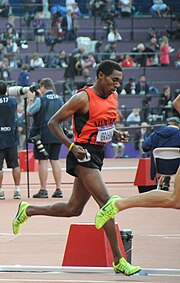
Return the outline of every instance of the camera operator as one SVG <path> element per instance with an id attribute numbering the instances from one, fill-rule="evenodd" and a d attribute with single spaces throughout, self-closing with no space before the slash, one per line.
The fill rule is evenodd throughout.
<path id="1" fill-rule="evenodd" d="M 17 103 L 16 98 L 7 96 L 7 86 L 6 82 L 1 80 L 0 83 L 0 114 L 1 112 L 0 119 L 0 199 L 5 199 L 4 191 L 2 190 L 3 172 L 3 164 L 5 159 L 8 168 L 12 168 L 12 174 L 15 186 L 14 195 L 14 199 L 21 199 L 20 192 L 20 180 L 21 176 L 20 169 L 18 161 L 18 151 L 17 147 L 18 143 L 18 134 L 17 130 L 16 119 Z"/>
<path id="2" fill-rule="evenodd" d="M 33 117 L 33 122 L 30 131 L 30 138 L 34 143 L 34 158 L 38 160 L 39 164 L 39 174 L 40 184 L 41 188 L 37 194 L 33 195 L 33 198 L 48 198 L 47 184 L 48 172 L 48 161 L 49 159 L 52 169 L 53 175 L 56 185 L 56 189 L 52 196 L 56 198 L 63 198 L 62 192 L 60 188 L 61 182 L 61 169 L 59 161 L 59 155 L 61 147 L 61 144 L 51 132 L 47 124 L 49 120 L 59 108 L 63 105 L 63 101 L 61 97 L 55 93 L 55 87 L 53 81 L 49 78 L 43 78 L 39 84 L 39 89 L 28 93 L 28 100 L 27 111 L 28 115 Z"/>

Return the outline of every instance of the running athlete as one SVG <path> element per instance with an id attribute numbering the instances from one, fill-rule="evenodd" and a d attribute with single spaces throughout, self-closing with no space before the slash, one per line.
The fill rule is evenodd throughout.
<path id="1" fill-rule="evenodd" d="M 110 60 L 104 60 L 97 68 L 97 79 L 93 86 L 85 89 L 70 98 L 49 121 L 49 126 L 54 135 L 68 148 L 66 172 L 75 177 L 74 181 L 73 190 L 70 198 L 67 203 L 59 202 L 51 205 L 43 206 L 33 206 L 25 202 L 21 202 L 16 216 L 13 222 L 13 230 L 14 234 L 18 234 L 20 226 L 30 217 L 37 215 L 41 215 L 61 217 L 70 217 L 79 216 L 82 212 L 91 195 L 101 208 L 109 199 L 110 197 L 100 172 L 103 164 L 105 145 L 110 142 L 114 134 L 118 136 L 119 140 L 124 142 L 128 141 L 128 136 L 126 132 L 119 132 L 114 129 L 114 123 L 116 119 L 117 111 L 117 90 L 122 80 L 123 74 L 122 69 L 118 63 Z M 105 232 L 109 240 L 114 259 L 113 265 L 115 273 L 122 273 L 128 276 L 135 274 L 142 269 L 138 266 L 134 266 L 130 264 L 123 258 L 119 249 L 114 219 L 110 219 L 104 227 Z M 71 142 L 64 133 L 62 129 L 59 125 L 63 121 L 72 116 L 73 121 L 74 142 Z"/>

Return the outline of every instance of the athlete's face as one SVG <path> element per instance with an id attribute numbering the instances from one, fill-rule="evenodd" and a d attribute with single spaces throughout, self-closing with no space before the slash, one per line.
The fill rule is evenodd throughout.
<path id="1" fill-rule="evenodd" d="M 115 70 L 114 70 L 112 74 L 108 76 L 106 76 L 104 75 L 101 82 L 102 84 L 103 98 L 106 98 L 112 94 L 112 93 L 117 91 L 118 87 L 119 87 L 123 77 L 123 73 L 121 71 Z"/>

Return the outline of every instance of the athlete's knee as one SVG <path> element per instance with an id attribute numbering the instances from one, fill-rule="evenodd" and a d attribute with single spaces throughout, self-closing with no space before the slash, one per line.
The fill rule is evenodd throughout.
<path id="1" fill-rule="evenodd" d="M 70 209 L 68 211 L 68 217 L 77 217 L 81 215 L 83 210 L 83 208 L 75 207 L 70 207 Z"/>

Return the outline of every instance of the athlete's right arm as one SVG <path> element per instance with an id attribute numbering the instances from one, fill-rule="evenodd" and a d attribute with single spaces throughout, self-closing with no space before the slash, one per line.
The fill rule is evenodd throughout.
<path id="1" fill-rule="evenodd" d="M 49 119 L 48 125 L 53 134 L 68 148 L 70 147 L 71 143 L 71 142 L 67 136 L 65 135 L 63 130 L 61 126 L 60 125 L 61 122 L 67 119 L 77 112 L 84 112 L 88 111 L 89 103 L 88 96 L 86 92 L 83 91 L 79 93 L 74 95 L 54 114 L 50 120 Z M 84 155 L 84 150 L 83 153 Z"/>

